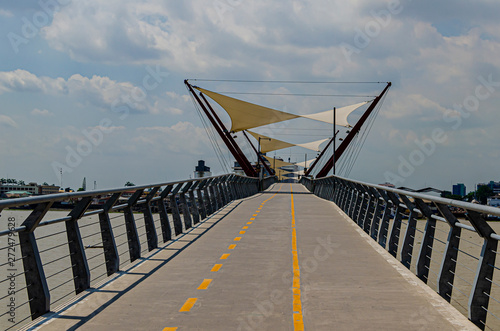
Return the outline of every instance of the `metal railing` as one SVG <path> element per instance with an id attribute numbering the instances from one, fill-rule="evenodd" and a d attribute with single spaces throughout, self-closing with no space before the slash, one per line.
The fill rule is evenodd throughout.
<path id="1" fill-rule="evenodd" d="M 493 230 L 497 223 L 490 223 L 484 218 L 500 216 L 500 209 L 491 207 L 395 189 L 339 177 L 333 176 L 313 180 L 305 177 L 299 181 L 317 196 L 332 201 L 341 209 L 361 228 L 406 267 L 414 272 L 419 279 L 436 290 L 443 298 L 461 310 L 478 328 L 500 329 L 500 319 L 498 313 L 500 309 L 500 300 L 493 295 L 500 294 L 500 278 L 499 267 L 495 265 L 500 236 Z M 465 218 L 456 218 L 460 211 Z"/>
<path id="2" fill-rule="evenodd" d="M 120 266 L 138 259 L 148 252 L 157 249 L 159 241 L 168 242 L 234 200 L 244 198 L 258 193 L 259 179 L 230 174 L 221 176 L 115 189 L 56 194 L 0 201 L 0 235 L 0 270 L 5 274 L 0 280 L 0 288 L 5 290 L 0 296 L 0 306 L 7 307 L 0 314 L 1 319 L 10 321 L 0 325 L 4 329 L 15 327 L 50 311 L 51 305 L 88 289 L 97 279 L 109 276 L 119 271 Z M 262 181 L 263 189 L 269 187 L 277 178 L 271 177 Z M 69 211 L 53 211 L 55 206 L 69 209 Z M 25 316 L 18 316 L 23 308 L 26 312 Z M 19 215 L 24 215 L 23 220 L 18 220 Z M 50 300 L 53 294 L 58 300 Z M 50 218 L 51 213 L 59 217 Z M 128 254 L 128 259 L 121 257 Z M 26 298 L 21 303 L 20 297 Z"/>

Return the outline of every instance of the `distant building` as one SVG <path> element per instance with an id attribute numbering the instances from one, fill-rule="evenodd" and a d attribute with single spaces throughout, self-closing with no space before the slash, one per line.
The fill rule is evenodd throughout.
<path id="1" fill-rule="evenodd" d="M 239 164 L 239 163 L 235 161 L 234 163 L 233 170 L 234 173 L 240 175 L 245 176 L 245 173 L 242 168 Z"/>
<path id="2" fill-rule="evenodd" d="M 500 194 L 500 182 L 491 181 L 488 183 L 481 183 L 477 184 L 477 189 L 482 186 L 487 186 L 491 188 L 494 194 Z"/>
<path id="3" fill-rule="evenodd" d="M 453 185 L 452 189 L 452 193 L 453 195 L 457 195 L 462 196 L 462 197 L 466 195 L 466 187 L 463 183 L 459 183 L 455 185 Z"/>
<path id="4" fill-rule="evenodd" d="M 14 192 L 27 192 L 30 194 L 38 194 L 38 187 L 36 183 L 29 183 L 28 185 L 8 184 L 0 184 L 0 196 L 2 196 L 9 192 L 14 195 Z"/>
<path id="5" fill-rule="evenodd" d="M 194 176 L 194 178 L 198 178 L 209 177 L 212 175 L 210 171 L 210 167 L 207 167 L 204 160 L 199 160 L 198 162 L 198 166 L 195 167 Z"/>
<path id="6" fill-rule="evenodd" d="M 42 195 L 51 194 L 55 194 L 60 192 L 60 188 L 59 186 L 51 185 L 39 185 L 38 188 L 38 194 Z"/>
<path id="7" fill-rule="evenodd" d="M 489 206 L 496 207 L 500 207 L 500 195 L 495 195 L 497 196 L 494 196 L 487 198 L 487 205 Z"/>

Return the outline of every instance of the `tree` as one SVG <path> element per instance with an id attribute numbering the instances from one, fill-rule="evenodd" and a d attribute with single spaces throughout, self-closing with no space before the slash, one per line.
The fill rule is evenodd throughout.
<path id="1" fill-rule="evenodd" d="M 133 186 L 135 186 L 135 184 L 129 181 L 128 180 L 125 184 L 126 187 Z"/>
<path id="2" fill-rule="evenodd" d="M 492 189 L 488 186 L 486 185 L 482 185 L 480 186 L 479 186 L 476 192 L 476 196 L 477 200 L 481 202 L 481 204 L 486 204 L 487 202 L 487 198 L 493 195 L 494 193 Z"/>
<path id="3" fill-rule="evenodd" d="M 79 191 L 84 191 L 83 187 L 81 187 L 76 191 L 81 192 Z"/>
<path id="4" fill-rule="evenodd" d="M 50 185 L 46 182 L 45 181 L 42 185 L 46 186 Z"/>
<path id="5" fill-rule="evenodd" d="M 18 185 L 26 185 L 24 181 L 25 180 L 19 180 L 18 183 Z"/>

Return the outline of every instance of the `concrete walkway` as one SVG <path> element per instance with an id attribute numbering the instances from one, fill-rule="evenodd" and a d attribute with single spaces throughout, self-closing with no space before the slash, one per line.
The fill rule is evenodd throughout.
<path id="1" fill-rule="evenodd" d="M 113 281 L 81 296 L 58 312 L 43 319 L 42 330 L 180 330 L 379 330 L 453 330 L 476 329 L 467 319 L 414 276 L 357 229 L 334 204 L 309 194 L 301 184 L 275 184 L 268 192 L 240 201 L 233 202 L 217 214 L 147 258 L 139 265 L 116 276 Z"/>

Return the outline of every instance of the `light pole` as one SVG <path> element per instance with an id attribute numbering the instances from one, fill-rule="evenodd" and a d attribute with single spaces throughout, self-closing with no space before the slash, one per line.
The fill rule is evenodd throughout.
<path id="1" fill-rule="evenodd" d="M 260 166 L 261 150 L 261 142 L 260 144 L 261 139 L 263 139 L 271 141 L 273 139 L 269 138 L 264 138 L 259 136 L 258 139 L 258 148 L 257 161 L 257 165 L 259 172 L 259 182 L 260 190 L 262 190 L 263 168 Z"/>

